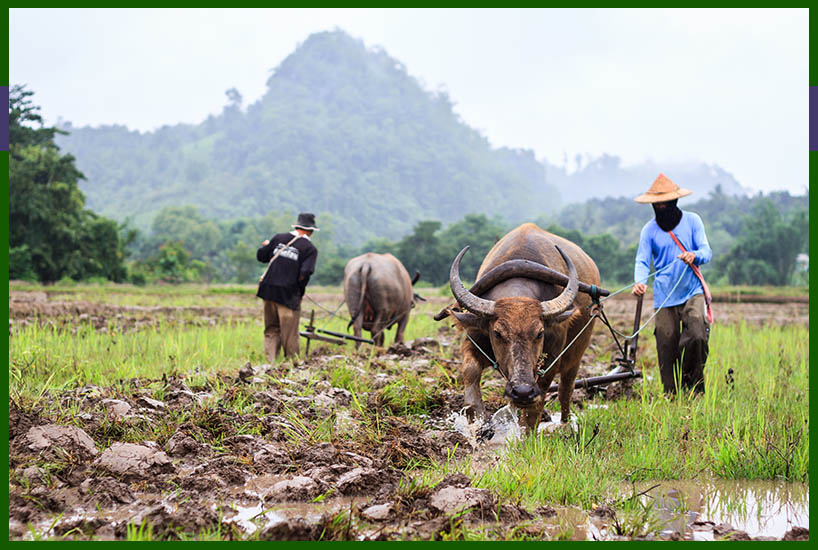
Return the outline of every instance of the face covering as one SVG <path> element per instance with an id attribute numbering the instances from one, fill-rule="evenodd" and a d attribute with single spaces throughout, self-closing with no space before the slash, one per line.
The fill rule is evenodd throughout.
<path id="1" fill-rule="evenodd" d="M 677 199 L 660 203 L 655 203 L 652 205 L 655 213 L 656 222 L 663 231 L 669 232 L 677 226 L 682 216 L 682 212 L 677 206 Z M 666 206 L 657 208 L 657 206 L 661 204 Z"/>

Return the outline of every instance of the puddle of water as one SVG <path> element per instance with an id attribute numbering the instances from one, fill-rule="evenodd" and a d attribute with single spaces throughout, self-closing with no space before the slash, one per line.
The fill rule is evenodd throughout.
<path id="1" fill-rule="evenodd" d="M 232 509 L 236 514 L 229 517 L 225 517 L 224 523 L 232 523 L 236 525 L 248 534 L 252 534 L 257 530 L 286 520 L 285 517 L 272 510 L 265 510 L 262 503 L 251 506 L 234 505 Z M 214 511 L 218 507 L 214 503 L 213 507 Z"/>
<path id="2" fill-rule="evenodd" d="M 809 488 L 807 484 L 787 483 L 776 481 L 752 481 L 712 480 L 708 481 L 682 480 L 666 482 L 643 497 L 643 503 L 652 502 L 665 522 L 665 529 L 676 531 L 695 540 L 713 540 L 712 526 L 705 523 L 726 524 L 737 530 L 746 532 L 750 537 L 769 536 L 780 538 L 795 526 L 809 527 Z"/>
<path id="3" fill-rule="evenodd" d="M 714 540 L 713 525 L 725 524 L 754 538 L 762 536 L 780 538 L 795 526 L 809 527 L 809 502 L 808 485 L 774 481 L 683 480 L 661 482 L 660 486 L 641 497 L 643 504 L 652 503 L 659 513 L 662 531 L 666 533 L 677 532 L 690 540 Z M 463 411 L 451 414 L 447 421 L 451 428 L 467 437 L 475 449 L 474 458 L 483 458 L 470 464 L 476 472 L 495 465 L 500 456 L 495 451 L 521 436 L 516 410 L 507 405 L 496 412 L 489 421 L 469 423 Z M 552 535 L 573 531 L 568 538 L 575 540 L 603 540 L 615 537 L 608 520 L 591 517 L 585 511 L 568 508 L 558 508 L 556 517 L 542 521 Z M 541 422 L 537 432 L 551 432 L 562 426 L 559 412 L 551 412 L 551 422 Z M 577 428 L 577 418 L 572 414 L 568 425 L 573 429 Z M 622 495 L 626 496 L 634 490 L 628 485 L 622 487 Z M 655 483 L 646 483 L 635 492 L 643 491 Z"/>

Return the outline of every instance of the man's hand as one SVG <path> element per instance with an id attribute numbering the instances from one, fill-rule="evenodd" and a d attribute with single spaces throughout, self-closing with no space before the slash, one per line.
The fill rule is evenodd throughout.
<path id="1" fill-rule="evenodd" d="M 689 265 L 693 265 L 693 263 L 696 258 L 696 257 L 695 253 L 691 252 L 687 251 L 689 252 L 684 252 L 680 254 L 680 255 L 676 257 L 680 259 L 684 262 Z"/>
<path id="2" fill-rule="evenodd" d="M 644 295 L 647 289 L 647 286 L 643 283 L 637 283 L 633 286 L 632 290 L 632 294 L 636 296 L 640 296 Z"/>
<path id="3" fill-rule="evenodd" d="M 271 242 L 268 240 L 266 240 L 262 242 L 262 246 L 266 246 Z"/>

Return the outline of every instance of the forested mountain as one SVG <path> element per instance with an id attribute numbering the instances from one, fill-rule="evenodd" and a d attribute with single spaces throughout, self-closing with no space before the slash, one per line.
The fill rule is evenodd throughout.
<path id="1" fill-rule="evenodd" d="M 341 31 L 314 33 L 274 70 L 262 99 L 244 108 L 238 91 L 228 90 L 229 103 L 222 112 L 198 125 L 166 126 L 154 132 L 140 133 L 118 126 L 66 128 L 71 134 L 60 139 L 60 146 L 76 157 L 78 166 L 87 176 L 81 187 L 94 211 L 122 220 L 130 215 L 137 226 L 146 229 L 157 212 L 167 206 L 194 205 L 206 216 L 219 219 L 260 216 L 272 211 L 314 211 L 321 223 L 331 219 L 337 242 L 360 244 L 373 235 L 396 239 L 408 233 L 419 219 L 436 219 L 449 223 L 470 212 L 501 216 L 511 222 L 524 221 L 544 212 L 554 212 L 559 205 L 559 193 L 545 182 L 544 166 L 536 160 L 532 151 L 493 149 L 485 138 L 459 120 L 446 93 L 425 91 L 402 64 L 379 49 L 372 49 Z"/>

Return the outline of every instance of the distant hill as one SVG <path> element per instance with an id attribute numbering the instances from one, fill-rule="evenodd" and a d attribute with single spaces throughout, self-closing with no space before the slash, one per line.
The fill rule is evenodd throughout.
<path id="1" fill-rule="evenodd" d="M 331 220 L 337 242 L 359 244 L 374 236 L 396 239 L 408 233 L 418 220 L 435 219 L 450 223 L 468 213 L 499 215 L 514 223 L 557 210 L 561 202 L 555 186 L 546 183 L 545 168 L 530 151 L 492 148 L 486 139 L 459 119 L 447 94 L 424 90 L 399 61 L 340 31 L 313 34 L 276 68 L 261 99 L 245 108 L 237 91 L 228 91 L 229 103 L 220 114 L 195 125 L 166 126 L 154 132 L 140 133 L 121 126 L 66 128 L 71 134 L 60 138 L 59 145 L 77 157 L 77 165 L 88 179 L 80 184 L 90 209 L 120 220 L 131 216 L 138 227 L 147 228 L 156 212 L 169 205 L 194 205 L 206 216 L 221 219 L 259 216 L 272 211 L 314 211 L 319 222 Z"/>
<path id="2" fill-rule="evenodd" d="M 648 189 L 659 173 L 663 173 L 680 186 L 693 191 L 692 198 L 703 197 L 719 185 L 723 194 L 734 196 L 745 196 L 750 194 L 750 190 L 741 186 L 731 174 L 718 166 L 692 162 L 668 162 L 664 163 L 648 162 L 623 168 L 620 157 L 606 154 L 597 158 L 589 159 L 578 158 L 579 168 L 568 174 L 565 168 L 550 163 L 546 160 L 542 161 L 546 168 L 546 180 L 560 191 L 564 204 L 584 202 L 589 199 L 598 199 L 610 197 L 623 197 L 634 198 Z"/>
<path id="3" fill-rule="evenodd" d="M 204 217 L 220 220 L 257 217 L 273 212 L 314 211 L 337 243 L 358 246 L 374 236 L 397 240 L 408 234 L 419 220 L 438 220 L 448 224 L 472 212 L 501 217 L 510 224 L 553 216 L 567 204 L 611 196 L 631 198 L 646 189 L 660 171 L 702 197 L 720 184 L 723 193 L 741 195 L 746 191 L 721 167 L 699 163 L 622 167 L 618 157 L 607 155 L 586 162 L 570 173 L 546 160 L 538 161 L 531 150 L 493 149 L 485 137 L 459 119 L 447 94 L 425 90 L 406 70 L 404 66 L 381 49 L 368 47 L 341 31 L 314 33 L 277 67 L 267 82 L 267 92 L 255 103 L 245 106 L 237 90 L 227 90 L 228 103 L 220 113 L 198 124 L 178 124 L 143 134 L 118 125 L 94 128 L 63 126 L 71 134 L 57 137 L 57 144 L 77 158 L 77 166 L 88 178 L 79 183 L 89 209 L 120 221 L 129 217 L 138 228 L 148 229 L 156 213 L 168 206 L 196 206 Z"/>

